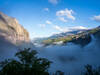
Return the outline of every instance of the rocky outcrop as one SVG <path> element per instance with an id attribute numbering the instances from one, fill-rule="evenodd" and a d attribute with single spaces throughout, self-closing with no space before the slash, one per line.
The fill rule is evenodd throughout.
<path id="1" fill-rule="evenodd" d="M 23 28 L 18 22 L 15 18 L 10 17 L 6 15 L 1 12 L 0 13 L 0 37 L 6 38 L 5 39 L 10 41 L 11 42 L 15 44 L 22 42 L 29 42 L 29 34 L 26 29 Z"/>

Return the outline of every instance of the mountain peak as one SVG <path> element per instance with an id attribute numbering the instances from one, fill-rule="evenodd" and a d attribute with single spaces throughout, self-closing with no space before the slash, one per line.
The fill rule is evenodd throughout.
<path id="1" fill-rule="evenodd" d="M 4 13 L 0 12 L 0 15 L 4 15 Z"/>
<path id="2" fill-rule="evenodd" d="M 4 18 L 10 17 L 8 16 L 2 12 L 0 12 L 0 16 L 2 16 Z"/>

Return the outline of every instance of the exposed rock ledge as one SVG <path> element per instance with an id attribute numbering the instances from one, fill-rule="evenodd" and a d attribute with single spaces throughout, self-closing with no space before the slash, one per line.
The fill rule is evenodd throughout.
<path id="1" fill-rule="evenodd" d="M 10 17 L 6 15 L 1 12 L 0 13 L 0 37 L 4 37 L 4 38 L 12 43 L 17 44 L 23 42 L 29 42 L 30 41 L 29 36 L 29 35 L 28 31 L 21 26 L 15 18 Z"/>

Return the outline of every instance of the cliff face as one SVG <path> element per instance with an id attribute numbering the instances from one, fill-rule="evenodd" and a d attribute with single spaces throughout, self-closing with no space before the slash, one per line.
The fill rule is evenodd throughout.
<path id="1" fill-rule="evenodd" d="M 8 16 L 0 12 L 0 37 L 3 37 L 11 42 L 15 44 L 22 42 L 29 42 L 29 34 L 26 29 L 25 29 L 20 25 L 16 19 Z"/>

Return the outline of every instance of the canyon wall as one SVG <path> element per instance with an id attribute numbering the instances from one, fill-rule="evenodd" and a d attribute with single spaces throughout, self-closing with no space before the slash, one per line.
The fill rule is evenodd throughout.
<path id="1" fill-rule="evenodd" d="M 28 42 L 31 40 L 29 38 L 29 34 L 27 30 L 25 29 L 23 29 L 25 28 L 21 26 L 15 18 L 11 17 L 8 16 L 1 12 L 0 13 L 0 39 L 1 37 L 4 38 L 12 43 L 17 44 L 21 42 Z"/>

